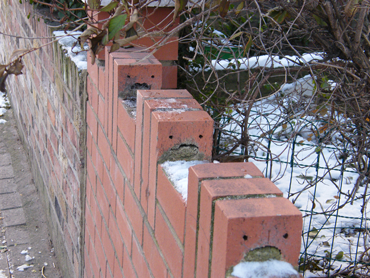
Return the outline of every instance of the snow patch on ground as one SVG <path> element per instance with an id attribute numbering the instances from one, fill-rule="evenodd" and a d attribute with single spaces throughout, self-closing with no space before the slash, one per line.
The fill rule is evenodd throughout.
<path id="1" fill-rule="evenodd" d="M 6 95 L 6 93 L 0 91 L 0 117 L 3 116 L 9 107 L 9 101 Z M 7 122 L 5 121 L 7 120 L 1 119 L 0 120 L 0 124 Z"/>
<path id="2" fill-rule="evenodd" d="M 247 58 L 234 59 L 228 60 L 212 60 L 212 66 L 217 70 L 222 70 L 235 68 L 240 69 L 250 69 L 260 67 L 271 68 L 290 67 L 308 63 L 314 60 L 318 61 L 323 59 L 323 53 L 310 53 L 308 54 L 304 54 L 300 57 L 287 55 L 282 58 L 278 56 L 272 55 L 265 55 Z"/>
<path id="3" fill-rule="evenodd" d="M 67 35 L 64 31 L 54 31 L 53 33 L 56 38 L 60 37 L 62 38 L 58 40 L 58 42 L 66 52 L 66 56 L 69 56 L 73 62 L 74 62 L 79 70 L 83 70 L 87 69 L 87 54 L 86 50 L 88 49 L 88 45 L 86 44 L 84 45 L 84 49 L 81 49 L 80 45 L 78 43 L 75 45 L 79 36 L 83 33 L 79 31 L 77 31 L 71 32 L 67 31 Z"/>
<path id="4" fill-rule="evenodd" d="M 185 201 L 187 201 L 188 189 L 188 176 L 189 170 L 188 172 L 189 167 L 201 164 L 210 163 L 207 161 L 176 161 L 170 162 L 172 161 L 167 161 L 161 165 L 163 168 L 168 177 L 173 184 L 175 188 L 182 196 Z"/>
<path id="5" fill-rule="evenodd" d="M 298 273 L 289 263 L 281 261 L 275 260 L 270 260 L 263 262 L 242 262 L 235 266 L 233 270 L 232 275 L 239 278 L 258 278 L 271 277 L 282 278 L 286 277 L 290 275 L 297 275 L 298 278 Z"/>

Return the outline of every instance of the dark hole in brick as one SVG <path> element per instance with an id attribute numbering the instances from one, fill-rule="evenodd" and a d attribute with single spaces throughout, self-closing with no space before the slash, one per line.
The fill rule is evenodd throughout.
<path id="1" fill-rule="evenodd" d="M 130 75 L 127 75 L 127 78 L 130 78 Z"/>
<path id="2" fill-rule="evenodd" d="M 203 139 L 203 135 L 199 135 L 200 140 L 202 137 Z"/>
<path id="3" fill-rule="evenodd" d="M 171 135 L 170 134 L 169 139 L 173 139 L 173 136 Z"/>
<path id="4" fill-rule="evenodd" d="M 155 78 L 154 74 L 153 76 L 152 74 L 151 78 Z"/>
<path id="5" fill-rule="evenodd" d="M 247 235 L 243 235 L 243 239 L 245 242 L 248 238 L 248 236 Z"/>
<path id="6" fill-rule="evenodd" d="M 286 239 L 288 238 L 288 233 L 286 233 L 282 236 Z"/>

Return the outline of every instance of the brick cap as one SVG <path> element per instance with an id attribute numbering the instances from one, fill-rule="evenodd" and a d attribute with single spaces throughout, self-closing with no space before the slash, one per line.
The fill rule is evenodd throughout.
<path id="1" fill-rule="evenodd" d="M 249 175 L 253 177 L 264 177 L 261 171 L 251 162 L 246 162 L 242 163 L 238 162 L 239 163 L 215 163 L 204 165 L 197 165 L 189 168 L 189 170 L 193 172 L 198 179 L 213 178 L 223 178 L 238 177 L 242 178 L 246 175 Z"/>
<path id="2" fill-rule="evenodd" d="M 210 194 L 214 199 L 222 197 L 231 196 L 256 195 L 274 195 L 282 197 L 283 193 L 267 178 L 258 178 L 246 179 L 232 179 L 210 180 L 206 180 L 202 181 L 202 185 L 208 190 Z"/>

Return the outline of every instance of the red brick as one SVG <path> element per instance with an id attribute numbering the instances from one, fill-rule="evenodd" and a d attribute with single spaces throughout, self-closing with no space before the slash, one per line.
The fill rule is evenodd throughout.
<path id="1" fill-rule="evenodd" d="M 114 59 L 114 72 L 115 76 L 114 81 L 114 91 L 118 96 L 118 92 L 123 91 L 129 86 L 139 83 L 141 84 L 145 83 L 151 87 L 151 89 L 160 89 L 162 84 L 162 66 L 160 62 L 151 56 L 143 60 L 144 59 L 140 58 L 118 59 Z M 139 49 L 137 49 L 133 48 L 126 51 L 130 56 L 134 56 L 130 53 Z"/>
<path id="2" fill-rule="evenodd" d="M 135 239 L 133 243 L 132 260 L 133 264 L 138 275 L 138 277 L 151 277 L 147 264 L 143 255 L 142 252 L 140 244 Z"/>
<path id="3" fill-rule="evenodd" d="M 108 131 L 107 133 L 109 140 L 112 144 L 114 152 L 116 151 L 117 123 L 117 109 L 118 95 L 118 91 L 116 91 L 114 78 L 118 78 L 118 74 L 113 73 L 115 69 L 114 66 L 114 60 L 126 57 L 126 54 L 120 50 L 109 54 L 110 48 L 111 47 L 107 46 L 105 48 L 105 55 L 107 58 L 105 61 L 105 66 L 106 70 L 105 72 L 106 80 L 105 84 L 106 94 L 110 96 L 107 97 L 110 99 L 108 108 L 108 112 L 110 116 L 108 118 Z"/>
<path id="4" fill-rule="evenodd" d="M 120 100 L 119 100 L 117 104 L 118 112 L 118 116 L 117 125 L 122 135 L 125 139 L 129 147 L 131 152 L 134 153 L 135 149 L 135 133 L 136 123 L 135 119 L 130 116 L 124 107 L 124 106 Z"/>
<path id="5" fill-rule="evenodd" d="M 174 28 L 178 26 L 179 22 L 179 17 L 177 17 L 174 22 L 173 20 L 173 16 L 170 15 L 173 13 L 173 8 L 163 7 L 156 8 L 150 7 L 149 7 L 142 11 L 143 15 L 142 13 L 143 18 L 141 23 L 145 29 L 152 31 L 162 31 L 168 32 L 172 30 Z"/>
<path id="6" fill-rule="evenodd" d="M 123 241 L 120 234 L 115 217 L 111 212 L 110 218 L 109 221 L 109 231 L 113 244 L 115 250 L 117 255 L 118 262 L 122 268 L 123 260 Z"/>
<path id="7" fill-rule="evenodd" d="M 198 234 L 198 243 L 196 277 L 204 277 L 208 275 L 209 269 L 210 244 L 214 239 L 210 235 L 214 232 L 214 228 L 212 224 L 214 216 L 214 201 L 220 198 L 236 198 L 240 199 L 243 198 L 260 197 L 264 195 L 275 196 L 283 196 L 282 192 L 267 178 L 256 178 L 246 179 L 206 180 L 201 183 L 200 203 L 199 220 L 199 231 L 203 231 Z"/>
<path id="8" fill-rule="evenodd" d="M 104 274 L 106 273 L 106 265 L 107 263 L 106 258 L 104 252 L 104 248 L 100 239 L 98 237 L 95 241 L 95 245 L 94 243 L 96 253 L 98 260 L 101 272 Z M 98 276 L 97 274 L 96 276 Z"/>
<path id="9" fill-rule="evenodd" d="M 184 277 L 188 277 L 194 275 L 195 267 L 196 252 L 195 248 L 196 244 L 196 239 L 197 223 L 199 223 L 198 200 L 198 196 L 200 188 L 200 182 L 205 179 L 215 179 L 236 177 L 242 178 L 247 174 L 254 176 L 263 177 L 263 175 L 253 163 L 229 163 L 215 164 L 212 163 L 208 164 L 201 164 L 189 168 L 188 189 L 187 211 L 186 222 L 184 264 Z"/>
<path id="10" fill-rule="evenodd" d="M 217 277 L 224 276 L 226 269 L 239 263 L 246 253 L 253 249 L 268 246 L 275 247 L 281 251 L 282 259 L 296 267 L 297 265 L 300 249 L 301 232 L 302 226 L 302 216 L 298 209 L 288 200 L 284 198 L 279 197 L 275 198 L 256 198 L 233 200 L 216 200 L 215 211 L 213 246 L 212 267 L 212 277 Z"/>
<path id="11" fill-rule="evenodd" d="M 179 192 L 175 189 L 173 185 L 168 179 L 166 175 L 165 175 L 161 166 L 159 166 L 158 169 L 157 192 L 157 198 L 159 202 L 164 210 L 174 229 L 181 242 L 185 241 L 184 240 L 184 236 L 186 207 L 186 202 L 182 198 Z"/>
<path id="12" fill-rule="evenodd" d="M 147 205 L 150 194 L 155 198 L 153 191 L 149 191 L 149 148 L 150 142 L 151 114 L 153 110 L 164 105 L 166 99 L 170 99 L 181 100 L 186 99 L 191 100 L 192 98 L 188 91 L 184 90 L 138 90 L 137 99 L 137 121 L 136 135 L 135 137 L 137 141 L 135 145 L 135 152 L 136 156 L 135 165 L 135 181 L 134 188 L 136 193 L 140 198 L 143 208 L 146 213 L 148 210 Z M 157 98 L 161 100 L 147 103 L 151 99 L 155 100 Z M 155 221 L 151 221 L 152 228 Z M 145 133 L 141 132 L 146 129 Z"/>
<path id="13" fill-rule="evenodd" d="M 105 67 L 103 66 L 98 66 L 99 82 L 98 89 L 99 87 L 99 91 L 105 98 L 107 91 L 106 93 L 105 86 L 106 77 L 105 72 Z"/>
<path id="14" fill-rule="evenodd" d="M 92 109 L 92 108 L 88 103 L 86 106 L 86 118 L 87 124 L 92 133 L 92 137 L 93 137 L 96 142 L 97 140 L 97 135 L 98 123 L 95 114 Z"/>
<path id="15" fill-rule="evenodd" d="M 157 174 L 157 162 L 164 153 L 173 147 L 184 143 L 196 145 L 200 154 L 202 154 L 202 158 L 197 159 L 210 160 L 212 148 L 213 121 L 205 111 L 188 111 L 180 112 L 162 111 L 156 111 L 152 112 L 151 127 L 150 154 L 149 185 L 149 193 L 150 193 L 148 201 L 148 219 L 150 224 L 154 223 L 154 211 Z"/>
<path id="16" fill-rule="evenodd" d="M 177 74 L 178 70 L 176 65 L 172 66 L 163 66 L 162 79 L 162 89 L 176 89 L 177 87 Z"/>
<path id="17" fill-rule="evenodd" d="M 116 199 L 117 195 L 115 189 L 114 189 L 108 172 L 106 168 L 104 166 L 103 173 L 103 186 L 107 196 L 109 204 L 110 204 L 113 211 L 114 212 L 115 212 L 116 204 Z"/>
<path id="18" fill-rule="evenodd" d="M 89 255 L 90 261 L 91 259 L 92 269 L 93 274 L 94 272 L 95 277 L 98 277 L 101 269 L 100 264 L 98 259 L 97 254 L 95 247 L 95 245 L 92 245 L 93 248 L 90 254 Z M 91 278 L 90 276 L 89 278 Z"/>
<path id="19" fill-rule="evenodd" d="M 154 234 L 153 234 L 149 231 L 147 226 L 144 226 L 144 236 L 143 249 L 146 259 L 147 260 L 154 277 L 157 278 L 166 278 L 167 276 L 167 269 L 163 261 L 163 259 L 157 248 L 157 246 L 155 243 Z"/>
<path id="20" fill-rule="evenodd" d="M 111 150 L 110 145 L 102 129 L 102 128 L 99 127 L 98 130 L 98 145 L 104 161 L 108 169 L 109 169 L 110 164 L 110 160 Z"/>
<path id="21" fill-rule="evenodd" d="M 124 191 L 125 183 L 124 178 L 121 172 L 113 155 L 112 155 L 110 160 L 111 170 L 110 170 L 113 181 L 114 186 L 117 192 L 117 196 L 121 202 L 124 200 Z"/>
<path id="22" fill-rule="evenodd" d="M 99 95 L 93 82 L 90 77 L 87 77 L 88 82 L 87 83 L 88 102 L 91 106 L 92 110 L 96 113 L 98 112 L 98 101 Z"/>
<path id="23" fill-rule="evenodd" d="M 109 207 L 109 203 L 105 195 L 102 185 L 99 182 L 97 185 L 97 198 L 99 206 L 102 212 L 102 215 L 107 223 L 108 223 L 109 217 L 109 212 L 110 208 Z"/>
<path id="24" fill-rule="evenodd" d="M 98 116 L 101 126 L 105 131 L 107 127 L 106 120 L 106 104 L 104 100 L 101 96 L 98 96 Z"/>
<path id="25" fill-rule="evenodd" d="M 129 186 L 125 186 L 125 198 L 124 202 L 125 206 L 125 211 L 127 214 L 135 234 L 141 244 L 142 244 L 143 226 L 143 217 L 138 206 L 138 204 L 135 200 L 130 189 L 129 190 Z"/>
<path id="26" fill-rule="evenodd" d="M 133 178 L 134 160 L 126 144 L 120 136 L 118 136 L 117 143 L 117 157 L 120 164 L 126 176 L 131 184 L 133 183 Z"/>
<path id="27" fill-rule="evenodd" d="M 90 53 L 88 53 L 87 58 L 87 70 L 90 78 L 97 88 L 99 88 L 99 78 L 98 67 L 96 63 L 92 64 L 92 61 Z"/>
<path id="28" fill-rule="evenodd" d="M 171 271 L 174 277 L 182 277 L 182 272 L 183 252 L 180 247 L 176 241 L 159 209 L 157 208 L 155 228 L 155 236 L 161 249 Z"/>
<path id="29" fill-rule="evenodd" d="M 131 256 L 128 254 L 126 249 L 124 249 L 124 257 L 123 268 L 123 272 L 125 276 L 126 277 L 139 278 L 136 273 L 131 259 Z M 142 277 L 141 275 L 140 277 Z"/>
<path id="30" fill-rule="evenodd" d="M 162 46 L 153 54 L 156 59 L 161 60 L 177 60 L 178 58 L 178 38 L 174 37 L 175 38 L 171 38 L 166 41 L 165 45 Z M 154 38 L 144 37 L 146 38 L 141 38 L 132 42 L 131 44 L 136 47 L 140 47 L 145 49 L 149 52 L 153 51 L 154 48 L 152 46 L 156 43 L 160 42 L 163 38 Z M 154 39 L 155 43 L 153 41 Z"/>
<path id="31" fill-rule="evenodd" d="M 56 121 L 55 112 L 52 106 L 51 105 L 50 101 L 48 99 L 47 105 L 47 109 L 49 117 L 51 122 L 54 126 L 56 125 Z"/>
<path id="32" fill-rule="evenodd" d="M 132 228 L 131 228 L 126 215 L 124 211 L 123 207 L 121 203 L 117 202 L 116 219 L 117 219 L 118 227 L 119 230 L 121 235 L 122 235 L 123 241 L 125 245 L 129 250 L 129 254 L 131 255 L 132 232 Z"/>
<path id="33" fill-rule="evenodd" d="M 116 278 L 122 278 L 124 277 L 122 271 L 122 266 L 117 260 L 117 258 L 114 263 L 113 277 Z"/>
<path id="34" fill-rule="evenodd" d="M 111 270 L 113 269 L 114 265 L 115 255 L 113 246 L 109 236 L 109 227 L 107 231 L 105 224 L 104 226 L 103 224 L 102 233 L 102 241 L 104 250 L 107 260 L 107 262 Z"/>

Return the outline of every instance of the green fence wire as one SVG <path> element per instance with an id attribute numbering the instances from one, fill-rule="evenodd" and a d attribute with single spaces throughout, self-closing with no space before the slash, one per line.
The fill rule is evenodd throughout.
<path id="1" fill-rule="evenodd" d="M 284 195 L 297 205 L 299 198 L 306 198 L 306 207 L 298 206 L 303 214 L 304 224 L 302 235 L 302 243 L 299 270 L 307 276 L 315 274 L 321 277 L 362 277 L 369 277 L 370 271 L 370 255 L 368 254 L 370 243 L 367 237 L 368 230 L 367 225 L 370 218 L 365 218 L 366 212 L 358 199 L 353 207 L 345 194 L 356 181 L 356 170 L 345 163 L 351 152 L 343 137 L 339 144 L 330 143 L 330 138 L 336 131 L 323 128 L 327 123 L 300 119 L 298 126 L 296 120 L 285 120 L 271 122 L 271 116 L 262 113 L 254 112 L 248 121 L 248 130 L 261 130 L 249 134 L 250 141 L 246 151 L 245 146 L 240 146 L 233 151 L 231 155 L 236 156 L 243 156 L 248 155 L 248 160 L 257 163 L 260 169 L 263 168 L 265 176 L 274 179 L 276 174 L 276 168 L 284 169 L 276 175 L 285 180 L 289 180 L 289 185 L 284 187 Z M 225 152 L 235 144 L 235 138 L 241 138 L 241 128 L 237 123 L 240 115 L 235 112 L 219 115 L 215 110 L 206 108 L 215 119 L 219 126 L 219 133 L 214 147 L 216 156 Z M 281 139 L 277 135 L 283 130 L 290 130 L 292 135 L 288 138 Z M 320 200 L 328 191 L 336 193 L 324 203 Z M 279 153 L 283 147 L 288 151 L 283 160 Z M 309 130 L 313 131 L 302 141 L 302 132 Z M 299 156 L 306 152 L 311 154 L 304 159 Z M 330 165 L 329 161 L 336 161 L 335 165 Z M 301 187 L 301 193 L 296 189 Z M 279 178 L 276 183 L 279 187 Z"/>

